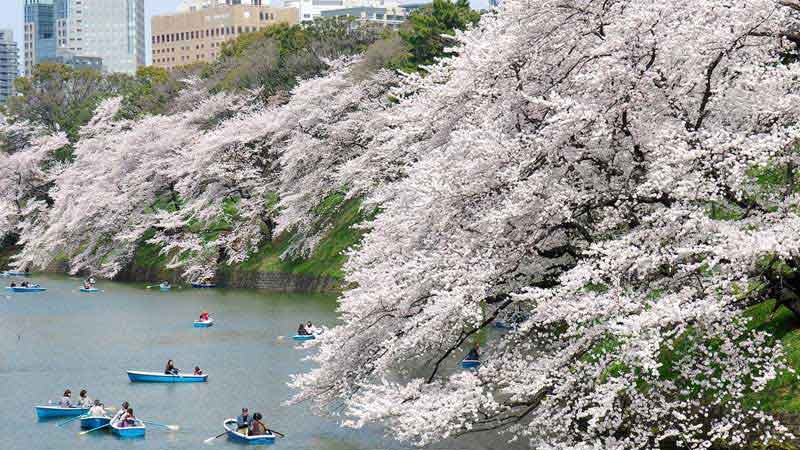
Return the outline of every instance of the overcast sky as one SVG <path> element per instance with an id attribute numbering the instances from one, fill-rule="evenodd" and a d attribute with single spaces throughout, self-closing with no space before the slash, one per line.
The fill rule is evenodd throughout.
<path id="1" fill-rule="evenodd" d="M 0 0 L 0 28 L 11 28 L 14 33 L 14 37 L 17 42 L 20 49 L 20 59 L 19 64 L 21 68 L 24 63 L 22 54 L 23 40 L 24 4 L 24 0 Z M 154 15 L 167 13 L 175 11 L 182 0 L 145 0 L 145 12 L 147 16 L 146 22 L 147 62 L 150 63 L 150 18 Z M 473 7 L 480 8 L 485 8 L 489 0 L 471 0 Z M 401 1 L 401 3 L 418 3 L 418 0 L 412 0 Z"/>

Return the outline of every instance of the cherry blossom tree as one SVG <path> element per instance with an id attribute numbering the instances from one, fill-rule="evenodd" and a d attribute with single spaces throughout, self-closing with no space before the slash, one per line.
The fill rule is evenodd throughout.
<path id="1" fill-rule="evenodd" d="M 787 35 L 800 26 L 790 2 L 756 1 L 508 0 L 474 29 L 458 35 L 458 56 L 430 67 L 428 77 L 409 77 L 385 130 L 394 131 L 343 166 L 339 176 L 381 209 L 359 249 L 349 254 L 347 281 L 354 285 L 339 300 L 342 323 L 312 343 L 319 368 L 297 376 L 291 384 L 300 390 L 294 401 L 313 400 L 323 407 L 344 408 L 356 428 L 371 422 L 386 423 L 397 437 L 422 444 L 469 433 L 498 430 L 511 440 L 527 439 L 534 448 L 571 449 L 710 448 L 739 448 L 782 441 L 789 436 L 786 428 L 745 400 L 787 369 L 781 348 L 749 327 L 741 309 L 776 290 L 798 259 L 797 173 L 800 106 L 797 63 L 781 63 L 795 48 Z M 485 341 L 480 370 L 462 371 L 453 368 L 468 344 L 480 338 Z M 507 334 L 489 331 L 493 323 L 511 311 L 518 311 L 527 318 Z"/>

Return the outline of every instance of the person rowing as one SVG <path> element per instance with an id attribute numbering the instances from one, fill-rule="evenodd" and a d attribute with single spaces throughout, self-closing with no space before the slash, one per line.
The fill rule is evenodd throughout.
<path id="1" fill-rule="evenodd" d="M 477 342 L 464 359 L 464 360 L 473 361 L 478 361 L 480 358 L 480 348 L 478 343 Z"/>
<path id="2" fill-rule="evenodd" d="M 85 408 L 90 408 L 94 405 L 94 401 L 90 398 L 89 399 L 87 391 L 86 389 L 82 389 L 79 394 L 79 400 L 78 400 L 80 407 Z"/>
<path id="3" fill-rule="evenodd" d="M 169 359 L 167 362 L 164 372 L 167 375 L 178 375 L 179 373 L 179 369 L 177 369 L 174 365 L 173 360 Z"/>
<path id="4" fill-rule="evenodd" d="M 311 334 L 306 328 L 306 326 L 302 323 L 300 323 L 298 329 L 297 334 L 300 336 L 306 336 Z"/>
<path id="5" fill-rule="evenodd" d="M 201 376 L 203 375 L 203 371 L 201 370 L 199 366 L 195 366 L 194 370 L 193 375 L 197 376 Z"/>
<path id="6" fill-rule="evenodd" d="M 132 427 L 137 426 L 137 420 L 134 414 L 133 409 L 129 407 L 122 415 L 117 423 L 119 427 Z"/>
<path id="7" fill-rule="evenodd" d="M 122 418 L 126 413 L 130 406 L 128 402 L 127 401 L 123 401 L 123 402 L 120 409 L 114 416 L 111 421 L 113 423 L 117 422 L 122 419 Z"/>
<path id="8" fill-rule="evenodd" d="M 249 414 L 248 408 L 242 408 L 241 415 L 236 418 L 237 424 L 237 431 L 242 434 L 247 435 L 250 425 L 252 421 L 252 417 Z"/>
<path id="9" fill-rule="evenodd" d="M 105 409 L 99 399 L 95 399 L 94 402 L 93 406 L 91 407 L 89 411 L 89 415 L 95 417 L 106 417 L 106 413 Z"/>
<path id="10" fill-rule="evenodd" d="M 209 321 L 209 319 L 210 317 L 208 312 L 207 311 L 203 311 L 200 316 L 199 320 L 205 322 Z"/>
<path id="11" fill-rule="evenodd" d="M 67 389 L 68 390 L 65 390 L 61 399 L 58 403 L 59 407 L 66 408 L 75 408 L 79 405 L 77 405 L 72 402 L 71 395 L 71 390 Z"/>
<path id="12" fill-rule="evenodd" d="M 309 335 L 313 334 L 317 334 L 315 332 L 315 328 L 312 323 L 311 321 L 308 321 L 305 326 L 306 330 L 307 331 Z"/>
<path id="13" fill-rule="evenodd" d="M 268 430 L 265 424 L 261 421 L 263 417 L 260 412 L 256 412 L 253 416 L 252 422 L 251 422 L 248 436 L 261 436 L 267 434 Z"/>

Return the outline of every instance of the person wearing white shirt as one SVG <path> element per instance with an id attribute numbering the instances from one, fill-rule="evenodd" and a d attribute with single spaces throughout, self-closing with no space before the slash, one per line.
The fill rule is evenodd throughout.
<path id="1" fill-rule="evenodd" d="M 104 417 L 106 416 L 106 412 L 104 408 L 99 400 L 94 400 L 94 404 L 89 411 L 89 415 L 91 416 L 98 417 Z"/>
<path id="2" fill-rule="evenodd" d="M 82 389 L 79 394 L 79 400 L 78 402 L 80 407 L 86 408 L 90 408 L 94 405 L 94 401 L 88 397 L 86 389 Z"/>

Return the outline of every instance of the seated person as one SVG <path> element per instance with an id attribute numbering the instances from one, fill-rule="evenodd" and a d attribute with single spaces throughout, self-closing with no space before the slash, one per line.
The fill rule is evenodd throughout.
<path id="1" fill-rule="evenodd" d="M 299 327 L 298 328 L 297 334 L 301 336 L 305 336 L 310 334 L 303 323 L 300 323 Z"/>
<path id="2" fill-rule="evenodd" d="M 200 321 L 208 321 L 209 319 L 209 313 L 205 311 L 203 311 L 200 316 Z"/>
<path id="3" fill-rule="evenodd" d="M 129 407 L 129 403 L 127 401 L 123 401 L 123 402 L 120 409 L 114 416 L 111 421 L 113 423 L 120 421 L 127 411 Z"/>
<path id="4" fill-rule="evenodd" d="M 174 365 L 173 360 L 168 360 L 164 372 L 167 375 L 178 375 L 179 371 Z"/>
<path id="5" fill-rule="evenodd" d="M 90 416 L 99 417 L 104 417 L 106 416 L 106 412 L 104 407 L 103 407 L 101 402 L 97 399 L 94 400 L 94 405 L 90 408 L 89 413 Z"/>
<path id="6" fill-rule="evenodd" d="M 63 408 L 72 408 L 76 407 L 76 405 L 72 403 L 71 396 L 71 390 L 67 389 L 68 390 L 65 390 L 61 399 L 59 402 L 59 406 Z"/>
<path id="7" fill-rule="evenodd" d="M 247 436 L 252 419 L 249 415 L 248 408 L 242 408 L 241 415 L 237 417 L 237 431 Z"/>
<path id="8" fill-rule="evenodd" d="M 264 423 L 261 421 L 262 417 L 261 413 L 258 412 L 253 415 L 253 420 L 252 420 L 249 432 L 249 436 L 261 436 L 267 434 L 267 429 Z"/>
<path id="9" fill-rule="evenodd" d="M 198 376 L 203 375 L 203 373 L 199 366 L 197 366 L 194 368 L 194 372 L 193 374 Z"/>
<path id="10" fill-rule="evenodd" d="M 476 361 L 480 359 L 480 351 L 479 344 L 476 343 L 475 345 L 470 351 L 464 359 L 472 361 Z"/>
<path id="11" fill-rule="evenodd" d="M 132 408 L 128 408 L 126 412 L 123 415 L 119 425 L 121 427 L 132 427 L 137 426 L 137 421 Z"/>
<path id="12" fill-rule="evenodd" d="M 79 406 L 83 408 L 89 408 L 93 406 L 94 402 L 88 396 L 87 390 L 86 389 L 82 389 L 79 394 Z"/>

